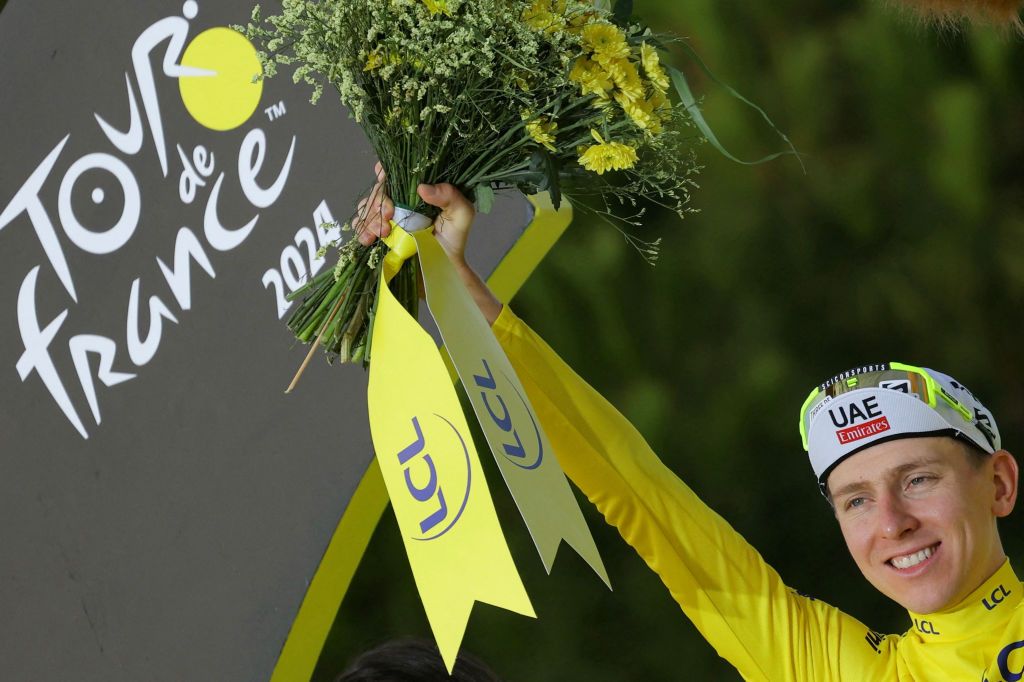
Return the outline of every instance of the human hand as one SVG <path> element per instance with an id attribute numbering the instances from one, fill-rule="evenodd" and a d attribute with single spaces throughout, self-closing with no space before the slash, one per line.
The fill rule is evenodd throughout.
<path id="1" fill-rule="evenodd" d="M 452 184 L 444 183 L 435 185 L 419 184 L 417 192 L 424 202 L 442 210 L 434 222 L 434 235 L 452 262 L 459 267 L 465 267 L 465 250 L 475 213 L 474 205 Z M 353 227 L 361 244 L 369 246 L 379 237 L 387 237 L 391 231 L 390 223 L 395 211 L 394 203 L 384 190 L 386 175 L 379 161 L 375 167 L 377 180 L 370 194 L 359 202 Z"/>
<path id="2" fill-rule="evenodd" d="M 484 282 L 465 261 L 465 249 L 475 213 L 472 203 L 453 185 L 445 183 L 434 185 L 421 184 L 416 190 L 425 203 L 441 208 L 441 212 L 434 222 L 434 236 L 445 251 L 487 322 L 492 326 L 502 310 L 502 304 Z M 377 180 L 369 196 L 360 201 L 353 225 L 360 243 L 369 247 L 378 237 L 386 237 L 391 231 L 390 222 L 395 212 L 394 204 L 384 191 L 385 173 L 379 161 L 375 167 Z"/>

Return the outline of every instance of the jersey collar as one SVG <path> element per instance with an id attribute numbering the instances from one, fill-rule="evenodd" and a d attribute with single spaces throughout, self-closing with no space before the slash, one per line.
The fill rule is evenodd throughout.
<path id="1" fill-rule="evenodd" d="M 909 611 L 913 624 L 911 631 L 925 641 L 945 641 L 963 638 L 991 631 L 993 627 L 1008 620 L 1016 607 L 1024 597 L 1024 589 L 1007 559 L 998 570 L 983 584 L 957 605 L 947 610 L 930 614 L 917 614 Z"/>

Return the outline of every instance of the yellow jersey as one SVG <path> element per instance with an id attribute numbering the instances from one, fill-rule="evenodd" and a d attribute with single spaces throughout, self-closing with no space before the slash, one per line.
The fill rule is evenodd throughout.
<path id="1" fill-rule="evenodd" d="M 565 472 L 662 580 L 678 604 L 710 644 L 748 680 L 824 682 L 890 680 L 898 682 L 948 680 L 976 682 L 1018 682 L 1024 679 L 1024 588 L 1008 562 L 960 604 L 940 613 L 910 615 L 912 627 L 899 636 L 877 633 L 853 617 L 828 604 L 796 593 L 728 523 L 703 503 L 656 455 L 626 418 L 580 377 L 505 305 L 493 328 L 526 390 Z"/>

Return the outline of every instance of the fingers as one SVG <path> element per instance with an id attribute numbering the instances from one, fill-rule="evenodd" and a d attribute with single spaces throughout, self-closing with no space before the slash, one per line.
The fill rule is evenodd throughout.
<path id="1" fill-rule="evenodd" d="M 385 174 L 381 165 L 378 161 L 374 168 L 377 179 L 371 191 L 370 195 L 359 201 L 356 213 L 352 221 L 353 229 L 356 233 L 358 241 L 365 246 L 369 246 L 379 237 L 386 237 L 391 232 L 390 221 L 394 214 L 394 204 L 384 191 Z"/>
<path id="2" fill-rule="evenodd" d="M 379 160 L 375 165 L 376 181 L 369 195 L 360 201 L 352 221 L 352 226 L 359 242 L 365 246 L 369 246 L 379 237 L 387 237 L 391 231 L 390 222 L 394 215 L 395 209 L 394 204 L 385 191 L 386 174 Z M 445 183 L 436 185 L 421 184 L 417 189 L 419 196 L 427 203 L 442 209 L 441 214 L 435 224 L 438 230 L 448 227 L 454 228 L 465 239 L 465 233 L 472 223 L 475 213 L 474 206 L 457 188 L 450 184 Z"/>
<path id="3" fill-rule="evenodd" d="M 453 185 L 445 183 L 436 185 L 420 184 L 416 190 L 424 202 L 442 209 L 440 214 L 434 223 L 434 235 L 453 263 L 458 264 L 464 263 L 466 244 L 475 213 L 474 205 Z"/>
<path id="4" fill-rule="evenodd" d="M 384 199 L 375 209 L 371 209 L 357 224 L 354 220 L 355 229 L 358 241 L 365 246 L 369 246 L 379 237 L 387 237 L 391 231 L 390 221 L 394 214 L 394 207 L 390 200 Z"/>
<path id="5" fill-rule="evenodd" d="M 452 221 L 462 227 L 468 227 L 472 221 L 475 214 L 475 210 L 471 202 L 451 184 L 443 183 L 435 185 L 420 184 L 417 189 L 419 196 L 427 203 L 442 209 L 441 218 Z"/>

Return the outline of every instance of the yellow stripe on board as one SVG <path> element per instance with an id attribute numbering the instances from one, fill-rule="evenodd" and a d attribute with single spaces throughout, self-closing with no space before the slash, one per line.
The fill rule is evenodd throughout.
<path id="1" fill-rule="evenodd" d="M 317 568 L 282 649 L 270 682 L 306 682 L 310 680 L 340 606 L 375 529 L 388 503 L 386 488 L 377 461 L 373 459 L 344 513 Z M 528 198 L 535 210 L 534 218 L 486 282 L 501 301 L 508 301 L 514 296 L 571 223 L 573 211 L 566 200 L 556 212 L 546 192 Z M 445 359 L 454 381 L 455 374 L 446 355 Z"/>
<path id="2" fill-rule="evenodd" d="M 271 682 L 293 682 L 310 680 L 339 607 L 375 529 L 388 503 L 388 496 L 377 460 L 373 458 L 349 503 L 338 525 L 318 568 L 311 581 L 271 677 Z"/>
<path id="3" fill-rule="evenodd" d="M 573 211 L 568 201 L 563 201 L 557 211 L 553 206 L 547 192 L 527 197 L 536 210 L 533 219 L 525 229 L 523 234 L 500 262 L 487 281 L 490 288 L 501 301 L 510 301 L 572 222 Z"/>

